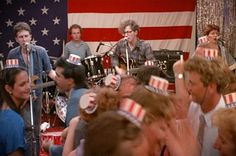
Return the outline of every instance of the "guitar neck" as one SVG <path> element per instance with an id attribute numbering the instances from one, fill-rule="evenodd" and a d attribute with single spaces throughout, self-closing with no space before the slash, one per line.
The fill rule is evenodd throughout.
<path id="1" fill-rule="evenodd" d="M 48 81 L 50 82 L 40 83 L 42 84 L 37 84 L 35 87 L 35 89 L 43 88 L 53 86 L 55 85 L 55 82 L 53 81 Z"/>

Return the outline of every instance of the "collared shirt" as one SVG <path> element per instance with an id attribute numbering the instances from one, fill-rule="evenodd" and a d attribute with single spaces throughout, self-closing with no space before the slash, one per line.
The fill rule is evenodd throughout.
<path id="1" fill-rule="evenodd" d="M 41 84 L 42 82 L 43 71 L 46 71 L 44 72 L 49 73 L 52 69 L 51 63 L 45 48 L 41 47 L 42 46 L 33 45 L 31 50 L 30 53 L 33 59 L 33 61 L 31 65 L 31 71 L 32 75 L 37 76 L 38 76 L 39 79 L 37 79 L 36 84 Z M 29 65 L 25 63 L 25 62 L 22 55 L 20 46 L 18 46 L 10 51 L 8 54 L 7 59 L 18 59 L 19 63 L 19 66 L 23 67 L 27 69 L 29 68 Z M 36 90 L 36 95 L 38 96 L 42 94 L 42 88 L 40 88 Z"/>
<path id="2" fill-rule="evenodd" d="M 119 57 L 126 58 L 126 47 L 128 51 L 128 57 L 136 62 L 137 66 L 143 65 L 147 60 L 155 60 L 155 58 L 151 47 L 150 44 L 142 40 L 140 40 L 138 39 L 136 44 L 133 50 L 132 51 L 128 45 L 127 47 L 127 41 L 123 40 L 120 40 L 117 45 L 115 49 L 113 60 L 113 66 L 119 65 Z"/>
<path id="3" fill-rule="evenodd" d="M 225 102 L 223 98 L 223 96 L 222 95 L 218 103 L 214 109 L 209 112 L 205 114 L 203 113 L 199 104 L 192 102 L 191 103 L 189 108 L 188 117 L 189 120 L 193 128 L 195 135 L 196 136 L 197 136 L 200 122 L 199 121 L 199 116 L 203 114 L 206 122 L 206 126 L 204 130 L 203 145 L 201 156 L 218 156 L 219 154 L 218 150 L 214 149 L 213 145 L 214 145 L 215 142 L 218 135 L 218 131 L 216 127 L 213 127 L 212 123 L 212 119 L 211 119 L 214 112 L 221 108 L 225 108 Z"/>
<path id="4" fill-rule="evenodd" d="M 64 57 L 68 58 L 70 54 L 74 54 L 80 56 L 81 60 L 83 60 L 87 57 L 91 55 L 92 55 L 89 47 L 88 44 L 83 41 L 82 40 L 79 44 L 73 41 L 68 41 L 70 42 L 66 43 L 64 50 Z"/>

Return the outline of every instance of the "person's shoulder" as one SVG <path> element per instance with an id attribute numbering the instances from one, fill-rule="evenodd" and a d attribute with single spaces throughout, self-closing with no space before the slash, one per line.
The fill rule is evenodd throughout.
<path id="1" fill-rule="evenodd" d="M 14 48 L 9 51 L 9 54 L 14 54 L 18 52 L 19 52 L 19 46 L 18 46 Z"/>
<path id="2" fill-rule="evenodd" d="M 208 47 L 208 43 L 206 42 L 204 42 L 199 44 L 198 43 L 197 47 L 206 48 Z"/>

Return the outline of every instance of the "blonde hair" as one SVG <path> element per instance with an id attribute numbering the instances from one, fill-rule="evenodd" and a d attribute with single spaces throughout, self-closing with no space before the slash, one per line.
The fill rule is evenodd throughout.
<path id="1" fill-rule="evenodd" d="M 226 109 L 227 108 L 222 108 L 214 113 L 212 120 L 214 125 L 224 132 L 226 134 L 232 138 L 229 139 L 231 139 L 236 149 L 236 108 Z"/>

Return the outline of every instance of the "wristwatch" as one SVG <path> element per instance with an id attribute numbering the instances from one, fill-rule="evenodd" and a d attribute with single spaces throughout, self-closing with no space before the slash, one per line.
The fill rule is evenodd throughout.
<path id="1" fill-rule="evenodd" d="M 184 78 L 184 75 L 181 73 L 177 74 L 175 74 L 175 78 L 182 79 Z"/>

